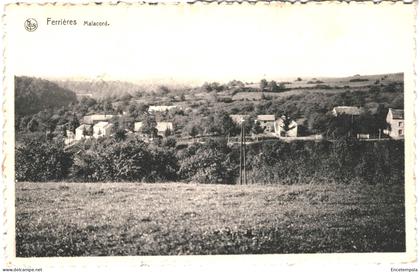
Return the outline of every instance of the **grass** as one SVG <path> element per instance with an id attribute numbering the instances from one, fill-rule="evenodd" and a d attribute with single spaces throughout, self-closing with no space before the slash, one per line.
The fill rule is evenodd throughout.
<path id="1" fill-rule="evenodd" d="M 202 185 L 173 183 L 157 184 L 128 183 L 16 183 L 16 253 L 18 257 L 41 256 L 72 256 L 218 254 L 285 253 L 342 252 L 405 252 L 404 191 L 402 187 L 379 185 L 313 185 L 257 186 Z"/>

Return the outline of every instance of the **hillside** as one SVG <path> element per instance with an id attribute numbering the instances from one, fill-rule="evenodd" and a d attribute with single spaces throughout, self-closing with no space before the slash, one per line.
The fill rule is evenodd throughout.
<path id="1" fill-rule="evenodd" d="M 162 92 L 162 89 L 176 91 L 176 90 L 188 88 L 186 85 L 174 84 L 163 84 L 148 82 L 133 83 L 131 82 L 115 80 L 55 80 L 54 82 L 61 87 L 74 91 L 78 97 L 88 96 L 97 99 L 115 98 L 117 99 L 129 94 L 132 96 L 138 96 L 144 94 L 149 94 Z"/>
<path id="2" fill-rule="evenodd" d="M 45 109 L 57 108 L 62 106 L 66 106 L 73 102 L 77 101 L 75 93 L 54 83 L 47 80 L 24 76 L 20 77 L 16 76 L 15 79 L 15 110 L 16 118 L 26 115 L 33 114 Z"/>

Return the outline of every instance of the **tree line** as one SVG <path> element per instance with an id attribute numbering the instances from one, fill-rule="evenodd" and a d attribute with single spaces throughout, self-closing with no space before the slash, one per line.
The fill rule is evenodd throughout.
<path id="1" fill-rule="evenodd" d="M 65 181 L 95 182 L 104 181 L 155 182 L 170 181 L 217 184 L 236 184 L 239 173 L 239 146 L 228 146 L 226 139 L 209 140 L 204 143 L 196 143 L 184 148 L 177 148 L 175 138 L 171 137 L 146 143 L 134 134 L 123 141 L 115 137 L 106 137 L 95 140 L 83 140 L 76 145 L 66 149 L 61 141 L 42 138 L 24 140 L 16 149 L 16 180 L 38 182 L 67 180 Z M 259 184 L 289 184 L 335 182 L 340 183 L 358 182 L 365 183 L 402 183 L 404 179 L 404 141 L 361 142 L 348 137 L 342 137 L 335 141 L 323 141 L 319 142 L 303 141 L 288 143 L 277 141 L 262 142 L 248 146 L 246 163 L 249 182 Z"/>

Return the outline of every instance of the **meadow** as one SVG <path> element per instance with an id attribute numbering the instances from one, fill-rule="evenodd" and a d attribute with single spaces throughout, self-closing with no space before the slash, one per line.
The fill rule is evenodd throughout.
<path id="1" fill-rule="evenodd" d="M 17 182 L 16 187 L 16 256 L 21 257 L 46 256 L 175 255 L 190 254 L 241 254 L 363 252 L 404 252 L 405 248 L 404 188 L 398 185 L 338 184 L 322 184 L 259 186 L 212 185 L 173 183 L 52 183 Z"/>

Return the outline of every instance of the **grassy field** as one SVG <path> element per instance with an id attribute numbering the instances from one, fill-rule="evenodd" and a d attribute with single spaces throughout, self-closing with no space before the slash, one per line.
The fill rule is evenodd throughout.
<path id="1" fill-rule="evenodd" d="M 337 185 L 242 186 L 178 184 L 179 183 L 155 184 L 131 183 L 16 183 L 16 253 L 18 257 L 33 256 L 77 256 L 209 254 L 280 253 L 347 252 L 395 252 L 405 251 L 404 203 L 404 192 L 402 186 Z"/>

